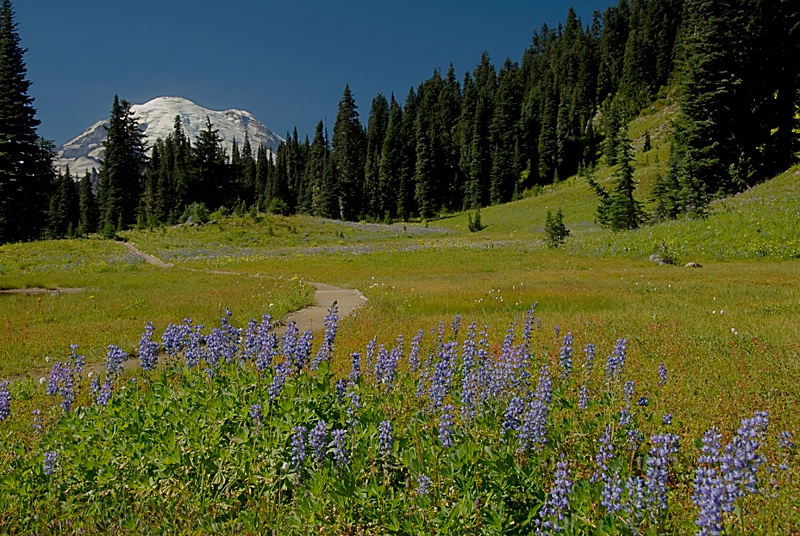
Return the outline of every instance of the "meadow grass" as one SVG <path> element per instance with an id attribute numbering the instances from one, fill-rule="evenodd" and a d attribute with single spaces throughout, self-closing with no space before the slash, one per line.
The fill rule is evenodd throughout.
<path id="1" fill-rule="evenodd" d="M 368 299 L 367 306 L 340 322 L 331 367 L 316 384 L 293 383 L 268 439 L 258 435 L 246 421 L 247 404 L 263 400 L 266 378 L 234 368 L 208 380 L 200 371 L 148 375 L 142 391 L 134 386 L 115 391 L 115 402 L 104 411 L 96 406 L 64 416 L 38 383 L 19 381 L 10 386 L 14 409 L 4 426 L 7 449 L 0 464 L 8 486 L 27 475 L 46 488 L 40 456 L 48 448 L 72 453 L 111 417 L 116 426 L 134 430 L 119 437 L 97 432 L 107 468 L 124 466 L 125 455 L 113 443 L 141 450 L 141 460 L 161 460 L 147 448 L 172 448 L 167 428 L 137 439 L 138 426 L 154 430 L 154 423 L 124 424 L 131 414 L 143 414 L 155 393 L 162 408 L 184 408 L 175 415 L 209 423 L 215 432 L 184 431 L 184 457 L 161 463 L 171 467 L 163 481 L 147 471 L 123 473 L 129 478 L 96 486 L 114 500 L 87 504 L 75 498 L 92 492 L 90 480 L 68 482 L 64 496 L 45 494 L 38 505 L 51 512 L 39 521 L 27 519 L 22 503 L 0 522 L 52 532 L 78 527 L 74 512 L 90 506 L 87 530 L 192 530 L 206 512 L 205 530 L 233 531 L 237 526 L 260 527 L 266 519 L 289 532 L 369 530 L 384 531 L 388 522 L 424 531 L 484 526 L 493 520 L 508 533 L 509 512 L 468 513 L 479 497 L 504 497 L 499 503 L 512 508 L 507 495 L 493 495 L 474 481 L 449 495 L 439 488 L 435 502 L 416 496 L 412 485 L 399 483 L 423 471 L 422 460 L 445 455 L 436 445 L 436 418 L 415 406 L 410 378 L 389 398 L 365 385 L 362 427 L 355 445 L 363 459 L 344 476 L 329 466 L 308 483 L 308 500 L 292 495 L 293 476 L 278 465 L 289 457 L 292 426 L 329 413 L 346 425 L 347 412 L 331 400 L 330 383 L 348 374 L 351 352 L 362 353 L 373 338 L 388 348 L 403 334 L 406 347 L 420 328 L 433 355 L 437 326 L 458 316 L 490 334 L 490 355 L 501 356 L 503 335 L 535 302 L 542 326 L 531 335 L 532 360 L 557 372 L 564 334 L 573 333 L 575 352 L 595 343 L 600 367 L 621 337 L 628 340 L 626 375 L 651 401 L 635 418 L 648 434 L 658 431 L 658 415 L 674 414 L 670 431 L 686 438 L 672 478 L 670 517 L 653 528 L 692 534 L 691 479 L 702 433 L 717 425 L 728 443 L 744 417 L 768 410 L 771 431 L 800 431 L 797 386 L 800 382 L 800 303 L 799 224 L 798 167 L 732 199 L 716 202 L 707 219 L 676 221 L 616 235 L 593 224 L 595 204 L 584 179 L 572 178 L 512 204 L 482 209 L 485 231 L 468 233 L 466 214 L 451 215 L 426 223 L 385 226 L 324 221 L 305 217 L 232 218 L 210 225 L 124 233 L 140 249 L 175 264 L 171 270 L 147 265 L 119 244 L 92 239 L 0 246 L 0 287 L 86 287 L 78 294 L 0 296 L 0 377 L 42 370 L 46 356 L 63 361 L 73 342 L 90 361 L 99 361 L 110 343 L 135 354 L 145 320 L 154 322 L 157 333 L 186 317 L 212 327 L 230 306 L 235 327 L 266 312 L 277 318 L 310 302 L 309 280 L 359 289 Z M 611 392 L 587 419 L 570 417 L 580 386 L 575 382 L 561 386 L 553 419 L 557 439 L 534 473 L 516 477 L 537 491 L 521 505 L 535 513 L 545 499 L 559 450 L 568 449 L 582 478 L 590 469 L 601 428 L 619 409 Z M 739 505 L 744 514 L 728 533 L 776 533 L 800 526 L 796 458 L 786 472 L 764 474 L 765 491 Z M 398 452 L 413 452 L 389 482 L 374 480 L 381 471 L 373 449 L 378 421 L 389 415 L 398 424 Z M 460 481 L 459 473 L 478 471 L 486 480 L 511 478 L 509 473 L 494 473 L 476 461 L 483 445 L 465 440 L 450 469 L 438 468 L 438 486 Z M 573 234 L 559 251 L 542 247 L 545 210 L 561 208 Z M 657 266 L 646 259 L 661 242 L 682 261 L 700 261 L 704 267 Z M 274 504 L 254 495 L 254 488 L 212 484 L 215 478 L 259 479 L 256 488 L 276 499 Z M 63 474 L 90 475 L 103 465 L 89 466 L 79 457 L 63 458 Z M 31 411 L 41 408 L 46 435 L 31 433 Z M 165 496 L 147 498 L 148 475 L 168 488 Z M 215 422 L 188 408 L 192 399 L 218 417 Z M 477 434 L 505 456 L 494 431 Z M 668 385 L 659 388 L 657 368 L 663 362 L 670 374 Z M 119 508 L 143 499 L 139 512 L 120 517 Z M 783 455 L 773 439 L 763 446 L 771 460 Z M 591 515 L 597 515 L 596 492 L 581 488 L 589 501 Z M 159 500 L 173 508 L 160 522 Z M 85 389 L 78 402 L 92 404 Z M 354 493 L 368 501 L 348 503 Z M 316 408 L 309 414 L 295 412 L 305 406 Z M 636 129 L 651 129 L 646 117 Z M 627 533 L 616 524 L 607 533 Z M 661 137 L 652 151 L 664 150 Z M 595 394 L 607 388 L 596 382 Z"/>

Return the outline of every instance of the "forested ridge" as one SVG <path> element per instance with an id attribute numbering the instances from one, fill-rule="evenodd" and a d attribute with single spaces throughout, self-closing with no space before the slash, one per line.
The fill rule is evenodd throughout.
<path id="1" fill-rule="evenodd" d="M 648 220 L 702 215 L 711 200 L 743 190 L 786 169 L 798 159 L 797 105 L 800 86 L 800 18 L 795 0 L 623 0 L 583 22 L 571 8 L 556 29 L 545 26 L 535 32 L 519 63 L 507 58 L 498 69 L 485 52 L 472 71 L 459 75 L 452 65 L 411 88 L 403 101 L 399 95 L 375 95 L 365 119 L 349 86 L 345 87 L 333 127 L 320 121 L 311 140 L 289 132 L 274 155 L 264 147 L 252 147 L 246 136 L 227 153 L 210 121 L 193 144 L 176 121 L 173 134 L 146 149 L 130 104 L 115 97 L 97 186 L 87 176 L 78 182 L 68 175 L 51 176 L 37 233 L 53 237 L 100 232 L 109 236 L 126 227 L 170 224 L 216 210 L 307 214 L 347 220 L 388 221 L 432 218 L 444 213 L 509 202 L 533 188 L 557 182 L 582 171 L 588 175 L 599 161 L 621 166 L 616 175 L 625 195 L 606 191 L 590 180 L 600 198 L 598 222 L 614 229 L 630 228 Z M 669 169 L 648 194 L 654 199 L 655 213 L 646 215 L 633 195 L 630 147 L 624 126 L 666 88 L 676 88 L 681 110 L 673 125 Z M 630 214 L 628 223 L 606 219 L 622 212 Z M 5 241 L 33 237 L 4 232 Z M 33 195 L 41 205 L 43 188 Z"/>

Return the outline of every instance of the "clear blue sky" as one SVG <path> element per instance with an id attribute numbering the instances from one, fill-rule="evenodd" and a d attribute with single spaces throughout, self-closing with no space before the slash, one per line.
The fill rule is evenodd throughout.
<path id="1" fill-rule="evenodd" d="M 587 26 L 593 13 L 617 2 L 610 0 L 493 0 L 413 0 L 407 1 L 359 0 L 337 1 L 143 0 L 124 2 L 116 0 L 12 0 L 32 87 L 30 91 L 41 122 L 39 133 L 60 145 L 96 121 L 108 117 L 115 94 L 135 104 L 160 96 L 177 94 L 210 109 L 245 108 L 280 135 L 297 126 L 299 134 L 312 136 L 317 120 L 326 118 L 331 129 L 345 84 L 350 83 L 364 124 L 374 95 L 395 93 L 402 104 L 411 86 L 416 86 L 439 68 L 444 72 L 452 62 L 461 80 L 465 71 L 472 71 L 485 49 L 498 69 L 507 57 L 519 62 L 533 32 L 544 23 L 553 26 L 564 20 L 571 4 Z"/>

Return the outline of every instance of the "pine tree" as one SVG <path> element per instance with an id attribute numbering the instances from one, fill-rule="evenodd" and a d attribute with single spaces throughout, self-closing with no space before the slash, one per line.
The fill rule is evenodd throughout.
<path id="1" fill-rule="evenodd" d="M 213 210 L 222 206 L 231 207 L 236 198 L 236 194 L 231 188 L 227 179 L 226 158 L 226 152 L 218 131 L 207 116 L 205 129 L 200 131 L 196 144 L 192 149 L 191 158 L 192 164 L 191 181 L 193 194 L 190 198 L 197 202 L 204 204 L 208 209 Z"/>
<path id="2" fill-rule="evenodd" d="M 130 103 L 115 96 L 104 146 L 105 152 L 100 173 L 99 203 L 101 216 L 101 228 L 106 236 L 112 236 L 116 230 L 120 230 L 118 225 L 127 226 L 135 221 L 142 184 L 142 174 L 145 169 L 147 161 L 144 148 L 143 137 L 137 121 L 132 112 Z"/>
<path id="3" fill-rule="evenodd" d="M 74 236 L 77 232 L 79 220 L 79 205 L 77 187 L 68 169 L 64 173 L 57 176 L 53 186 L 49 204 L 47 234 L 51 238 L 61 238 Z"/>
<path id="4" fill-rule="evenodd" d="M 403 171 L 405 141 L 403 135 L 403 110 L 392 94 L 390 105 L 389 118 L 386 134 L 381 152 L 381 157 L 379 167 L 379 188 L 380 202 L 378 215 L 386 219 L 394 219 L 398 215 L 397 211 L 398 207 L 397 201 L 400 189 L 401 178 Z"/>
<path id="5" fill-rule="evenodd" d="M 3 0 L 0 4 L 0 243 L 32 239 L 39 236 L 46 223 L 51 181 L 54 177 L 52 166 L 52 144 L 37 137 L 36 128 L 39 123 L 35 116 L 32 97 L 27 94 L 31 84 L 27 79 L 24 58 L 25 49 L 21 48 L 12 6 L 10 0 Z"/>
<path id="6" fill-rule="evenodd" d="M 99 211 L 94 193 L 92 187 L 92 182 L 88 170 L 80 182 L 79 207 L 79 223 L 77 233 L 80 237 L 97 232 L 99 223 Z"/>
<path id="7" fill-rule="evenodd" d="M 596 219 L 599 224 L 608 227 L 613 231 L 630 230 L 638 228 L 647 220 L 641 202 L 635 199 L 634 195 L 636 187 L 634 179 L 634 170 L 631 164 L 633 157 L 632 143 L 623 129 L 619 134 L 619 146 L 618 165 L 615 171 L 615 187 L 609 194 L 590 177 L 589 181 L 590 187 L 596 192 L 600 199 L 600 204 L 597 211 Z"/>
<path id="8" fill-rule="evenodd" d="M 364 173 L 365 153 L 365 137 L 363 128 L 360 122 L 355 101 L 348 85 L 346 85 L 343 96 L 339 104 L 337 116 L 333 131 L 332 146 L 332 157 L 335 174 L 338 184 L 339 215 L 343 220 L 353 221 L 361 214 L 362 206 L 362 190 Z"/>
<path id="9" fill-rule="evenodd" d="M 518 130 L 521 118 L 522 96 L 522 89 L 519 66 L 507 59 L 505 63 L 499 72 L 495 106 L 490 133 L 492 152 L 492 163 L 490 183 L 490 200 L 492 204 L 505 203 L 511 201 L 520 172 L 516 156 L 519 135 Z"/>
<path id="10" fill-rule="evenodd" d="M 570 235 L 570 230 L 564 226 L 562 209 L 560 207 L 554 215 L 549 208 L 547 211 L 545 225 L 546 245 L 550 248 L 556 248 L 563 244 L 568 236 Z"/>
<path id="11" fill-rule="evenodd" d="M 382 150 L 388 127 L 390 110 L 388 101 L 382 94 L 378 94 L 372 101 L 368 122 L 366 157 L 364 185 L 364 205 L 363 210 L 364 214 L 376 218 L 382 217 L 379 173 Z"/>

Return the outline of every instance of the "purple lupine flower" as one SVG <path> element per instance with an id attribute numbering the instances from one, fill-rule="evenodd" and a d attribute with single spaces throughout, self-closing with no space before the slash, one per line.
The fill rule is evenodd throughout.
<path id="1" fill-rule="evenodd" d="M 277 335 L 272 331 L 273 327 L 271 321 L 271 316 L 268 314 L 263 315 L 257 331 L 256 352 L 256 366 L 259 371 L 264 373 L 271 364 L 278 344 Z"/>
<path id="2" fill-rule="evenodd" d="M 376 346 L 377 342 L 377 337 L 373 337 L 367 344 L 366 348 L 365 357 L 365 362 L 366 368 L 364 369 L 368 372 L 373 370 L 373 366 Z"/>
<path id="3" fill-rule="evenodd" d="M 60 394 L 63 398 L 60 406 L 66 412 L 70 412 L 75 395 L 74 389 L 75 385 L 75 380 L 73 368 L 71 366 L 61 362 L 56 362 L 52 367 L 46 392 L 49 396 Z"/>
<path id="4" fill-rule="evenodd" d="M 437 342 L 440 349 L 443 347 L 444 341 L 445 326 L 445 322 L 443 320 L 439 322 L 437 333 Z"/>
<path id="5" fill-rule="evenodd" d="M 662 425 L 663 425 L 667 426 L 672 424 L 673 420 L 673 415 L 670 413 L 665 413 L 662 418 Z"/>
<path id="6" fill-rule="evenodd" d="M 628 499 L 624 506 L 625 512 L 634 516 L 637 521 L 642 520 L 647 510 L 647 489 L 645 481 L 642 477 L 638 475 L 634 477 L 628 477 L 625 486 Z"/>
<path id="7" fill-rule="evenodd" d="M 353 391 L 349 391 L 347 394 L 350 400 L 347 410 L 348 416 L 348 421 L 347 421 L 350 426 L 355 426 L 356 422 L 355 415 L 358 410 L 361 409 L 361 400 L 360 396 L 357 392 Z"/>
<path id="8" fill-rule="evenodd" d="M 572 371 L 573 364 L 572 359 L 573 348 L 572 350 L 573 336 L 569 331 L 568 333 L 564 338 L 560 354 L 561 376 L 562 380 L 568 378 Z"/>
<path id="9" fill-rule="evenodd" d="M 10 414 L 10 403 L 11 397 L 8 388 L 8 381 L 3 381 L 0 385 L 0 423 L 6 420 Z"/>
<path id="10" fill-rule="evenodd" d="M 435 409 L 439 408 L 451 390 L 452 379 L 457 357 L 457 343 L 453 342 L 449 342 L 441 347 L 439 356 L 440 360 L 435 364 L 432 378 L 428 393 L 431 407 Z"/>
<path id="11" fill-rule="evenodd" d="M 203 356 L 208 366 L 204 371 L 212 378 L 219 366 L 221 356 L 223 356 L 225 351 L 225 335 L 220 328 L 213 328 L 211 332 L 206 338 L 206 348 Z"/>
<path id="12" fill-rule="evenodd" d="M 205 342 L 205 338 L 202 333 L 203 325 L 196 325 L 192 331 L 190 331 L 187 343 L 184 348 L 184 356 L 186 360 L 186 364 L 188 368 L 192 368 L 200 363 L 201 360 L 205 358 L 205 352 L 203 346 Z"/>
<path id="13" fill-rule="evenodd" d="M 340 404 L 343 403 L 347 388 L 347 380 L 343 379 L 338 379 L 335 385 L 335 389 L 337 400 Z"/>
<path id="14" fill-rule="evenodd" d="M 227 318 L 233 314 L 226 307 L 226 316 L 221 319 L 221 325 L 220 330 L 224 336 L 223 339 L 223 348 L 222 355 L 227 363 L 232 363 L 239 352 L 239 342 L 241 338 L 241 330 L 231 325 Z"/>
<path id="15" fill-rule="evenodd" d="M 635 381 L 626 381 L 623 388 L 624 394 L 624 398 L 627 403 L 631 402 L 633 398 L 635 389 Z"/>
<path id="16" fill-rule="evenodd" d="M 97 404 L 104 407 L 107 405 L 111 398 L 113 391 L 113 383 L 110 376 L 106 375 L 105 379 L 99 389 L 96 400 Z"/>
<path id="17" fill-rule="evenodd" d="M 623 509 L 622 498 L 623 489 L 619 469 L 615 470 L 613 475 L 607 475 L 604 481 L 603 489 L 601 493 L 601 505 L 605 507 L 612 514 Z"/>
<path id="18" fill-rule="evenodd" d="M 274 368 L 274 373 L 272 382 L 268 388 L 269 398 L 271 402 L 279 396 L 288 377 L 291 371 L 291 364 L 285 361 L 277 364 Z"/>
<path id="19" fill-rule="evenodd" d="M 554 331 L 556 340 L 558 340 L 560 335 L 560 329 L 559 325 L 554 325 Z"/>
<path id="20" fill-rule="evenodd" d="M 473 369 L 476 363 L 476 348 L 475 343 L 476 325 L 473 321 L 468 327 L 467 335 L 462 345 L 461 364 L 462 362 L 462 376 L 468 375 Z"/>
<path id="21" fill-rule="evenodd" d="M 548 407 L 543 401 L 538 398 L 534 398 L 528 402 L 521 424 L 517 433 L 518 445 L 517 451 L 524 452 L 531 450 L 540 451 L 547 442 L 546 433 L 546 426 Z"/>
<path id="22" fill-rule="evenodd" d="M 383 420 L 379 425 L 379 448 L 382 457 L 387 458 L 391 455 L 393 446 L 392 428 L 392 424 L 390 420 Z"/>
<path id="23" fill-rule="evenodd" d="M 152 322 L 147 322 L 139 344 L 139 359 L 141 368 L 147 371 L 156 369 L 158 356 L 158 343 L 153 341 L 154 329 Z"/>
<path id="24" fill-rule="evenodd" d="M 649 404 L 648 398 L 644 396 L 641 396 L 638 401 L 638 406 L 643 407 L 647 407 Z"/>
<path id="25" fill-rule="evenodd" d="M 644 435 L 640 430 L 636 429 L 628 430 L 628 451 L 636 451 L 644 441 Z"/>
<path id="26" fill-rule="evenodd" d="M 611 355 L 608 357 L 606 367 L 606 378 L 610 381 L 616 381 L 621 377 L 625 364 L 627 355 L 626 350 L 627 340 L 619 338 Z"/>
<path id="27" fill-rule="evenodd" d="M 348 379 L 349 379 L 350 383 L 354 385 L 357 384 L 359 379 L 361 375 L 361 355 L 357 352 L 351 353 L 351 368 Z"/>
<path id="28" fill-rule="evenodd" d="M 668 466 L 679 449 L 679 436 L 675 434 L 656 434 L 650 438 L 653 446 L 650 450 L 647 461 L 646 480 L 646 485 L 648 496 L 648 502 L 655 507 L 651 512 L 656 516 L 667 509 L 667 494 Z"/>
<path id="29" fill-rule="evenodd" d="M 346 466 L 348 462 L 348 453 L 346 449 L 346 431 L 343 429 L 335 429 L 331 432 L 332 440 L 331 444 L 333 451 L 333 457 L 335 464 L 341 468 Z"/>
<path id="30" fill-rule="evenodd" d="M 453 338 L 457 338 L 461 322 L 461 315 L 457 313 L 451 325 L 451 327 L 453 334 Z"/>
<path id="31" fill-rule="evenodd" d="M 450 448 L 453 444 L 453 435 L 454 417 L 453 413 L 454 409 L 450 403 L 441 407 L 438 429 L 438 437 L 441 442 L 443 448 Z"/>
<path id="32" fill-rule="evenodd" d="M 312 348 L 313 333 L 309 330 L 305 330 L 296 340 L 294 352 L 294 366 L 298 371 L 303 369 L 308 363 Z"/>
<path id="33" fill-rule="evenodd" d="M 328 443 L 327 434 L 328 425 L 325 421 L 320 419 L 312 429 L 309 434 L 309 445 L 312 451 L 312 457 L 317 464 L 321 464 L 325 460 L 326 454 L 326 448 Z"/>
<path id="34" fill-rule="evenodd" d="M 244 348 L 241 356 L 242 362 L 255 361 L 257 357 L 259 348 L 258 331 L 258 324 L 255 319 L 251 318 L 248 322 L 244 332 Z"/>
<path id="35" fill-rule="evenodd" d="M 726 502 L 725 491 L 725 486 L 719 471 L 719 465 L 721 449 L 720 440 L 722 436 L 718 433 L 717 428 L 713 427 L 706 432 L 702 440 L 703 445 L 695 472 L 694 489 L 692 499 L 699 509 L 698 517 L 695 522 L 699 529 L 696 534 L 706 536 L 719 536 L 723 528 L 723 508 Z"/>
<path id="36" fill-rule="evenodd" d="M 391 383 L 394 375 L 394 368 L 396 364 L 392 362 L 392 357 L 390 353 L 382 343 L 377 350 L 377 358 L 375 362 L 374 375 L 377 385 L 381 385 L 391 387 Z"/>
<path id="37" fill-rule="evenodd" d="M 585 354 L 583 366 L 586 377 L 590 377 L 594 365 L 595 349 L 595 344 L 588 343 L 584 349 L 584 354 Z"/>
<path id="38" fill-rule="evenodd" d="M 170 356 L 175 356 L 180 352 L 190 335 L 192 330 L 191 327 L 192 321 L 186 317 L 181 325 L 175 325 L 170 323 L 167 327 L 162 336 L 162 340 L 164 351 Z"/>
<path id="39" fill-rule="evenodd" d="M 305 426 L 297 426 L 293 428 L 293 433 L 291 437 L 292 453 L 292 466 L 299 471 L 301 471 L 304 462 L 306 458 L 306 438 L 307 430 Z"/>
<path id="40" fill-rule="evenodd" d="M 551 531 L 556 532 L 560 532 L 564 529 L 559 523 L 564 520 L 569 509 L 570 502 L 569 497 L 572 491 L 573 483 L 570 477 L 569 464 L 562 452 L 555 474 L 555 479 L 549 495 L 539 513 L 539 520 L 537 520 L 537 525 L 536 534 L 543 534 Z"/>
<path id="41" fill-rule="evenodd" d="M 501 432 L 503 434 L 510 430 L 517 432 L 520 428 L 520 423 L 523 412 L 525 408 L 524 400 L 520 396 L 515 396 L 510 401 L 505 411 Z"/>
<path id="42" fill-rule="evenodd" d="M 612 430 L 611 425 L 607 425 L 604 432 L 599 439 L 600 447 L 598 453 L 595 457 L 595 460 L 598 467 L 590 479 L 592 483 L 605 480 L 609 469 L 609 465 L 614 458 L 614 446 L 612 442 Z"/>
<path id="43" fill-rule="evenodd" d="M 334 301 L 329 309 L 324 321 L 325 330 L 322 344 L 310 367 L 312 371 L 317 370 L 321 363 L 328 360 L 331 356 L 334 342 L 337 330 L 338 314 L 338 310 L 337 301 Z"/>
<path id="44" fill-rule="evenodd" d="M 409 370 L 412 372 L 416 372 L 419 368 L 420 363 L 419 360 L 419 354 L 421 342 L 424 332 L 424 331 L 420 329 L 417 334 L 414 338 L 412 338 L 408 360 L 409 366 Z"/>
<path id="45" fill-rule="evenodd" d="M 551 403 L 552 397 L 552 382 L 550 378 L 549 369 L 547 365 L 544 365 L 540 371 L 536 394 L 535 396 L 547 407 Z"/>
<path id="46" fill-rule="evenodd" d="M 252 404 L 249 409 L 249 416 L 252 422 L 255 426 L 259 426 L 263 419 L 262 406 L 259 404 Z"/>
<path id="47" fill-rule="evenodd" d="M 115 378 L 121 374 L 122 370 L 122 364 L 128 357 L 127 353 L 123 351 L 115 345 L 110 345 L 106 348 L 108 349 L 106 364 L 107 375 L 109 375 Z"/>
<path id="48" fill-rule="evenodd" d="M 796 448 L 796 444 L 792 441 L 793 435 L 788 431 L 784 431 L 779 434 L 778 438 L 778 442 L 779 448 L 790 452 L 794 452 Z"/>
<path id="49" fill-rule="evenodd" d="M 33 420 L 32 427 L 35 433 L 42 433 L 44 429 L 43 422 L 40 409 L 36 409 L 32 410 Z"/>
<path id="50" fill-rule="evenodd" d="M 727 501 L 724 508 L 725 511 L 732 511 L 736 498 L 745 496 L 746 493 L 756 493 L 758 489 L 757 469 L 765 462 L 765 456 L 757 451 L 768 427 L 768 412 L 756 412 L 754 417 L 742 419 L 742 424 L 737 433 L 725 447 L 724 452 L 720 458 L 720 471 L 725 484 Z"/>
<path id="51" fill-rule="evenodd" d="M 69 361 L 72 367 L 75 374 L 80 375 L 86 360 L 85 356 L 77 354 L 78 345 L 74 343 L 70 345 L 71 352 L 69 357 Z"/>
<path id="52" fill-rule="evenodd" d="M 632 418 L 630 410 L 630 406 L 629 405 L 620 410 L 620 414 L 618 426 L 622 427 L 626 427 L 631 424 Z"/>
<path id="53" fill-rule="evenodd" d="M 58 461 L 58 451 L 49 451 L 44 453 L 43 460 L 43 471 L 45 475 L 50 476 L 56 473 L 57 469 Z"/>
<path id="54" fill-rule="evenodd" d="M 662 362 L 661 362 L 658 369 L 659 377 L 659 381 L 657 385 L 662 386 L 666 385 L 667 381 L 667 369 L 664 363 Z"/>
<path id="55" fill-rule="evenodd" d="M 283 336 L 281 339 L 281 346 L 286 362 L 297 368 L 295 358 L 295 349 L 299 335 L 299 330 L 294 320 L 291 320 L 287 326 Z"/>
<path id="56" fill-rule="evenodd" d="M 432 482 L 430 478 L 425 473 L 420 473 L 417 478 L 417 485 L 418 483 L 417 494 L 420 496 L 424 496 L 429 493 Z"/>
<path id="57" fill-rule="evenodd" d="M 588 388 L 585 382 L 580 388 L 579 400 L 578 405 L 579 409 L 584 410 L 588 409 L 589 399 Z"/>
<path id="58" fill-rule="evenodd" d="M 525 352 L 529 352 L 532 344 L 532 334 L 534 323 L 535 310 L 537 305 L 535 302 L 528 311 L 524 314 L 523 333 L 522 337 L 523 339 L 523 348 Z"/>

